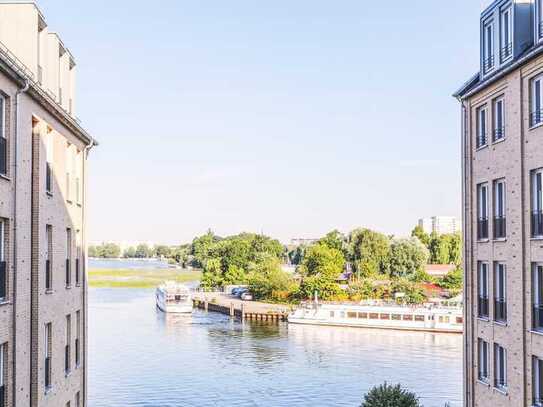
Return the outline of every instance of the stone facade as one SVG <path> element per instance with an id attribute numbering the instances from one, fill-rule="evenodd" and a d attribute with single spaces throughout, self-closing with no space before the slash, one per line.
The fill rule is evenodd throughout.
<path id="1" fill-rule="evenodd" d="M 87 366 L 87 308 L 85 198 L 88 152 L 95 142 L 80 126 L 73 115 L 70 104 L 48 90 L 41 71 L 47 71 L 47 67 L 36 65 L 35 70 L 29 70 L 4 44 L 0 42 L 0 95 L 3 99 L 4 120 L 3 135 L 7 143 L 5 158 L 8 164 L 6 174 L 0 174 L 0 220 L 4 220 L 5 230 L 4 260 L 7 266 L 7 296 L 0 300 L 0 344 L 5 346 L 4 375 L 4 400 L 0 400 L 0 406 L 15 407 L 65 407 L 69 402 L 71 407 L 85 406 L 87 394 L 86 378 Z M 36 23 L 41 32 L 44 28 L 43 18 L 33 3 L 0 3 L 0 21 L 15 10 L 19 16 L 33 22 L 33 16 L 40 16 Z M 52 329 L 50 349 L 46 350 L 46 326 L 50 322 Z M 51 367 L 46 372 L 46 352 L 50 355 Z M 46 277 L 50 272 L 52 285 L 47 287 Z M 7 35 L 3 26 L 0 39 Z M 50 377 L 50 386 L 46 386 L 46 377 Z M 58 57 L 62 59 L 62 50 L 57 50 Z M 32 31 L 27 36 L 37 38 Z M 33 23 L 28 25 L 30 30 L 34 29 Z M 52 170 L 48 178 L 48 166 Z M 48 227 L 52 240 L 48 239 Z"/>

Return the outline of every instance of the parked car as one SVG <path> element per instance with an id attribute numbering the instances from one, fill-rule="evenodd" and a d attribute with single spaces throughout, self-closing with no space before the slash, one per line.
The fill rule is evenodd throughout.
<path id="1" fill-rule="evenodd" d="M 246 301 L 253 301 L 253 297 L 252 292 L 251 294 L 248 290 L 244 292 L 240 295 L 241 300 Z"/>
<path id="2" fill-rule="evenodd" d="M 241 287 L 237 287 L 231 290 L 231 295 L 234 296 L 238 297 L 246 288 Z"/>

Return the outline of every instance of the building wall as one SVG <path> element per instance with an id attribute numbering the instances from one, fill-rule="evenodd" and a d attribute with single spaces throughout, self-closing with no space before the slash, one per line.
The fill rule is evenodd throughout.
<path id="1" fill-rule="evenodd" d="M 468 313 L 466 320 L 466 385 L 468 406 L 530 406 L 532 401 L 532 381 L 531 362 L 532 354 L 543 358 L 543 335 L 532 332 L 531 263 L 543 261 L 543 241 L 531 238 L 531 191 L 530 171 L 543 167 L 543 127 L 530 129 L 529 123 L 530 103 L 530 81 L 535 75 L 543 73 L 543 57 L 539 57 L 474 95 L 466 101 L 466 132 L 464 161 L 465 181 L 464 213 L 466 256 L 465 262 L 466 276 L 466 309 Z M 506 204 L 507 236 L 506 240 L 493 241 L 492 221 L 489 222 L 489 240 L 477 241 L 477 185 L 486 181 L 489 186 L 489 214 L 491 219 L 493 212 L 492 181 L 505 177 L 506 185 Z M 492 322 L 493 310 L 491 305 L 489 321 L 477 317 L 477 300 L 478 294 L 477 261 L 489 262 L 489 299 L 494 298 L 494 278 L 492 264 L 496 261 L 506 262 L 507 324 Z M 475 143 L 477 121 L 476 116 L 477 108 L 485 104 L 491 105 L 492 100 L 501 95 L 505 96 L 506 135 L 504 140 L 476 150 Z M 478 372 L 477 341 L 478 337 L 492 344 L 498 343 L 507 349 L 507 366 L 508 390 L 505 394 L 494 388 L 493 353 L 491 348 L 490 385 L 477 381 Z M 488 121 L 492 124 L 492 108 Z"/>

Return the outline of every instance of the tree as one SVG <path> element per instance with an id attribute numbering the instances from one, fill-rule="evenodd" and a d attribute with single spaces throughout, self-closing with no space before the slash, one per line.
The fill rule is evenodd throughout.
<path id="1" fill-rule="evenodd" d="M 365 395 L 361 407 L 422 407 L 415 393 L 409 392 L 407 389 L 403 389 L 399 383 L 395 386 L 389 385 L 385 382 L 384 384 L 373 388 Z"/>
<path id="2" fill-rule="evenodd" d="M 462 263 L 462 238 L 460 233 L 456 233 L 451 235 L 450 241 L 449 258 L 449 263 L 454 264 L 458 266 Z"/>
<path id="3" fill-rule="evenodd" d="M 88 247 L 88 256 L 92 258 L 96 258 L 99 257 L 98 254 L 98 250 L 96 246 L 92 245 Z"/>
<path id="4" fill-rule="evenodd" d="M 430 243 L 430 235 L 424 231 L 422 227 L 418 225 L 412 230 L 411 235 L 413 237 L 417 237 L 424 245 L 428 247 Z"/>
<path id="5" fill-rule="evenodd" d="M 126 249 L 125 250 L 123 254 L 123 257 L 128 258 L 135 258 L 136 256 L 136 249 L 133 247 L 129 247 Z"/>
<path id="6" fill-rule="evenodd" d="M 156 256 L 162 258 L 167 258 L 171 257 L 172 253 L 172 251 L 170 247 L 165 245 L 156 245 L 154 249 Z"/>
<path id="7" fill-rule="evenodd" d="M 455 293 L 459 292 L 463 287 L 463 270 L 458 266 L 455 270 L 451 271 L 444 276 L 438 283 L 439 286 L 443 288 L 451 291 Z"/>
<path id="8" fill-rule="evenodd" d="M 322 244 L 330 248 L 342 251 L 345 249 L 345 236 L 337 230 L 333 230 L 327 234 L 316 243 Z"/>
<path id="9" fill-rule="evenodd" d="M 215 242 L 219 240 L 210 229 L 208 232 L 200 237 L 196 237 L 192 242 L 191 253 L 194 257 L 194 262 L 196 267 L 204 267 L 206 262 L 210 256 L 209 257 L 209 253 L 211 249 Z"/>
<path id="10" fill-rule="evenodd" d="M 430 252 L 430 262 L 434 264 L 448 264 L 450 256 L 450 247 L 448 235 L 439 235 L 436 233 L 432 233 L 430 240 L 429 248 Z"/>
<path id="11" fill-rule="evenodd" d="M 341 289 L 337 283 L 337 279 L 343 271 L 345 262 L 343 255 L 339 250 L 323 245 L 317 244 L 309 248 L 300 267 L 300 272 L 303 278 L 300 287 L 300 294 L 305 298 L 311 297 L 316 290 L 322 299 L 330 299 L 339 294 Z"/>
<path id="12" fill-rule="evenodd" d="M 390 277 L 411 277 L 423 269 L 429 258 L 429 253 L 427 248 L 422 244 L 418 238 L 414 237 L 408 239 L 393 239 L 390 250 Z"/>
<path id="13" fill-rule="evenodd" d="M 359 277 L 375 276 L 379 274 L 386 274 L 388 270 L 388 266 L 390 251 L 390 239 L 383 234 L 366 229 L 357 229 L 352 231 L 349 237 L 348 259 L 353 263 Z"/>
<path id="14" fill-rule="evenodd" d="M 303 245 L 299 245 L 288 253 L 288 257 L 290 261 L 291 264 L 295 265 L 299 265 L 302 263 L 305 253 L 307 246 Z"/>
<path id="15" fill-rule="evenodd" d="M 140 244 L 136 247 L 135 252 L 135 258 L 148 258 L 152 257 L 152 249 L 146 244 Z"/>
<path id="16" fill-rule="evenodd" d="M 248 278 L 248 283 L 249 289 L 256 299 L 275 300 L 282 300 L 286 299 L 293 289 L 295 284 L 291 275 L 281 269 L 279 260 L 270 256 L 259 264 L 255 265 Z"/>

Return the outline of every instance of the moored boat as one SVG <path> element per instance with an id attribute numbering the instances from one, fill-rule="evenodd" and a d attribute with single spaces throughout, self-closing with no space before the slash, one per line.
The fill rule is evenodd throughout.
<path id="1" fill-rule="evenodd" d="M 193 308 L 191 292 L 185 285 L 174 282 L 167 282 L 156 288 L 156 304 L 158 308 L 164 312 L 171 313 L 191 313 Z"/>
<path id="2" fill-rule="evenodd" d="M 319 325 L 340 326 L 419 331 L 451 333 L 463 333 L 463 314 L 462 307 L 458 305 L 429 304 L 409 306 L 373 301 L 375 302 L 363 302 L 359 304 L 333 304 L 313 302 L 304 303 L 288 316 L 288 323 Z"/>

